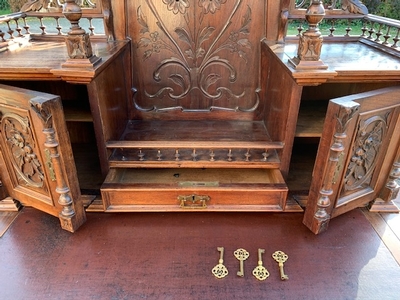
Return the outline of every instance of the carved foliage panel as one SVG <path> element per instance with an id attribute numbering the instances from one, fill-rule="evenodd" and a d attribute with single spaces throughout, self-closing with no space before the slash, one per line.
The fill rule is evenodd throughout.
<path id="1" fill-rule="evenodd" d="M 260 41 L 264 35 L 265 1 L 233 0 L 140 0 L 136 1 L 128 1 L 129 25 L 128 31 L 133 40 L 134 62 L 134 88 L 137 92 L 134 98 L 134 104 L 140 111 L 184 110 L 207 111 L 213 109 L 219 109 L 231 111 L 254 111 L 258 106 L 260 51 Z"/>
<path id="2" fill-rule="evenodd" d="M 42 151 L 35 130 L 29 110 L 22 109 L 4 104 L 0 104 L 0 143 L 3 157 L 7 165 L 8 172 L 12 181 L 13 188 L 21 188 L 30 190 L 44 195 L 49 196 L 49 189 L 45 176 L 46 160 L 46 151 Z M 50 197 L 41 197 L 42 200 L 52 204 L 52 201 Z M 41 129 L 38 133 L 42 134 Z"/>
<path id="3" fill-rule="evenodd" d="M 346 165 L 344 165 L 342 183 L 337 205 L 338 206 L 347 202 L 350 197 L 355 194 L 362 195 L 363 191 L 367 192 L 375 189 L 376 176 L 375 172 L 379 172 L 379 167 L 386 152 L 390 139 L 388 132 L 390 126 L 390 122 L 394 113 L 393 109 L 382 109 L 380 110 L 375 110 L 369 113 L 360 114 L 351 146 L 350 146 Z"/>

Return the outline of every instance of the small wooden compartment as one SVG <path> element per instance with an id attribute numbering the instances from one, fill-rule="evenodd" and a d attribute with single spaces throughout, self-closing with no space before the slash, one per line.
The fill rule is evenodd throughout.
<path id="1" fill-rule="evenodd" d="M 214 211 L 279 211 L 298 209 L 289 205 L 285 208 L 288 189 L 278 169 L 201 169 L 181 168 L 145 169 L 117 168 L 110 171 L 101 189 L 105 211 L 191 211 L 195 210 Z"/>

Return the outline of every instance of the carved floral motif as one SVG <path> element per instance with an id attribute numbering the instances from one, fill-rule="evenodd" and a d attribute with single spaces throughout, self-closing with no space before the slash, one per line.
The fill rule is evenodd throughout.
<path id="1" fill-rule="evenodd" d="M 190 5 L 188 0 L 163 0 L 163 3 L 167 5 L 167 9 L 175 14 L 182 13 L 180 14 L 185 14 L 186 12 L 186 10 Z"/>
<path id="2" fill-rule="evenodd" d="M 247 36 L 250 32 L 249 27 L 251 20 L 252 9 L 248 6 L 238 29 L 231 28 L 231 33 L 227 35 L 227 29 L 231 26 L 233 17 L 237 12 L 242 1 L 236 0 L 228 19 L 224 21 L 219 29 L 209 25 L 200 26 L 195 35 L 189 27 L 180 26 L 173 29 L 174 35 L 164 23 L 151 0 L 145 0 L 157 21 L 157 25 L 161 32 L 157 31 L 150 32 L 150 27 L 141 6 L 137 10 L 137 20 L 141 27 L 140 32 L 142 36 L 138 43 L 138 48 L 144 48 L 143 55 L 143 60 L 148 60 L 151 56 L 167 51 L 173 55 L 160 61 L 153 73 L 154 82 L 160 82 L 164 70 L 180 70 L 180 72 L 175 71 L 168 77 L 173 84 L 164 86 L 154 93 L 144 92 L 148 98 L 162 98 L 166 95 L 175 100 L 184 99 L 192 90 L 199 90 L 206 99 L 216 100 L 225 95 L 229 98 L 239 99 L 243 97 L 246 92 L 234 93 L 228 86 L 218 85 L 222 80 L 224 75 L 209 71 L 214 66 L 222 67 L 227 71 L 229 83 L 234 83 L 237 78 L 237 70 L 228 58 L 223 58 L 222 51 L 228 51 L 247 62 L 247 54 L 245 50 L 253 48 Z M 227 0 L 199 0 L 198 4 L 202 9 L 199 22 L 201 25 L 205 13 L 215 14 Z M 187 10 L 190 6 L 188 1 L 182 1 L 163 0 L 169 10 L 176 14 L 184 14 L 184 19 L 188 24 Z M 253 111 L 258 105 L 258 94 L 256 104 L 250 108 L 237 107 L 233 110 L 240 110 Z M 137 108 L 144 110 L 156 110 L 156 106 L 148 109 L 136 105 Z M 211 39 L 211 44 L 205 43 Z"/>
<path id="3" fill-rule="evenodd" d="M 12 113 L 8 113 L 3 116 L 1 122 L 2 136 L 5 141 L 9 151 L 9 157 L 16 172 L 19 176 L 18 180 L 26 185 L 40 188 L 44 186 L 44 175 L 41 164 L 35 152 L 35 145 L 28 119 Z"/>
<path id="4" fill-rule="evenodd" d="M 226 0 L 199 0 L 199 6 L 203 8 L 203 13 L 206 14 L 210 12 L 213 14 L 222 7 L 220 6 L 226 2 Z"/>
<path id="5" fill-rule="evenodd" d="M 387 123 L 386 118 L 376 116 L 367 120 L 361 124 L 361 128 L 358 132 L 351 160 L 347 168 L 345 179 L 345 191 L 354 190 L 362 187 L 370 182 L 376 163 L 382 141 L 386 133 L 386 129 Z"/>

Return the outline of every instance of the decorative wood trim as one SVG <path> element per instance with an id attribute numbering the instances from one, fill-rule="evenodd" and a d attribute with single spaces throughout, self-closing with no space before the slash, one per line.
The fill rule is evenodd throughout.
<path id="1" fill-rule="evenodd" d="M 327 229 L 330 218 L 330 209 L 334 203 L 329 197 L 334 193 L 332 188 L 336 177 L 335 173 L 339 171 L 338 170 L 340 159 L 340 155 L 344 152 L 345 148 L 342 142 L 348 137 L 346 131 L 350 122 L 358 111 L 359 105 L 351 107 L 342 107 L 341 106 L 336 118 L 336 132 L 334 135 L 333 142 L 330 148 L 330 153 L 328 163 L 323 178 L 323 184 L 320 190 L 320 197 L 317 202 L 317 209 L 314 215 L 314 221 L 313 232 L 318 233 L 322 232 Z"/>
<path id="2" fill-rule="evenodd" d="M 19 211 L 22 207 L 19 201 L 17 201 L 10 197 L 3 198 L 5 199 L 0 200 L 0 212 L 15 212 Z"/>

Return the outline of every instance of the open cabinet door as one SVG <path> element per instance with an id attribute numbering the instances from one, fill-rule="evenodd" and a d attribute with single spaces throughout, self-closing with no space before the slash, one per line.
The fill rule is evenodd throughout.
<path id="1" fill-rule="evenodd" d="M 312 181 L 303 222 L 310 230 L 316 234 L 326 230 L 330 219 L 353 209 L 364 205 L 376 199 L 384 189 L 392 167 L 396 162 L 399 145 L 400 127 L 399 113 L 400 109 L 400 87 L 392 87 L 330 100 L 314 168 Z"/>
<path id="2" fill-rule="evenodd" d="M 63 229 L 73 232 L 86 220 L 85 213 L 80 196 L 80 191 L 70 142 L 60 98 L 53 95 L 12 87 L 0 85 L 0 176 L 8 194 L 23 205 L 34 207 L 49 214 L 59 217 Z"/>

